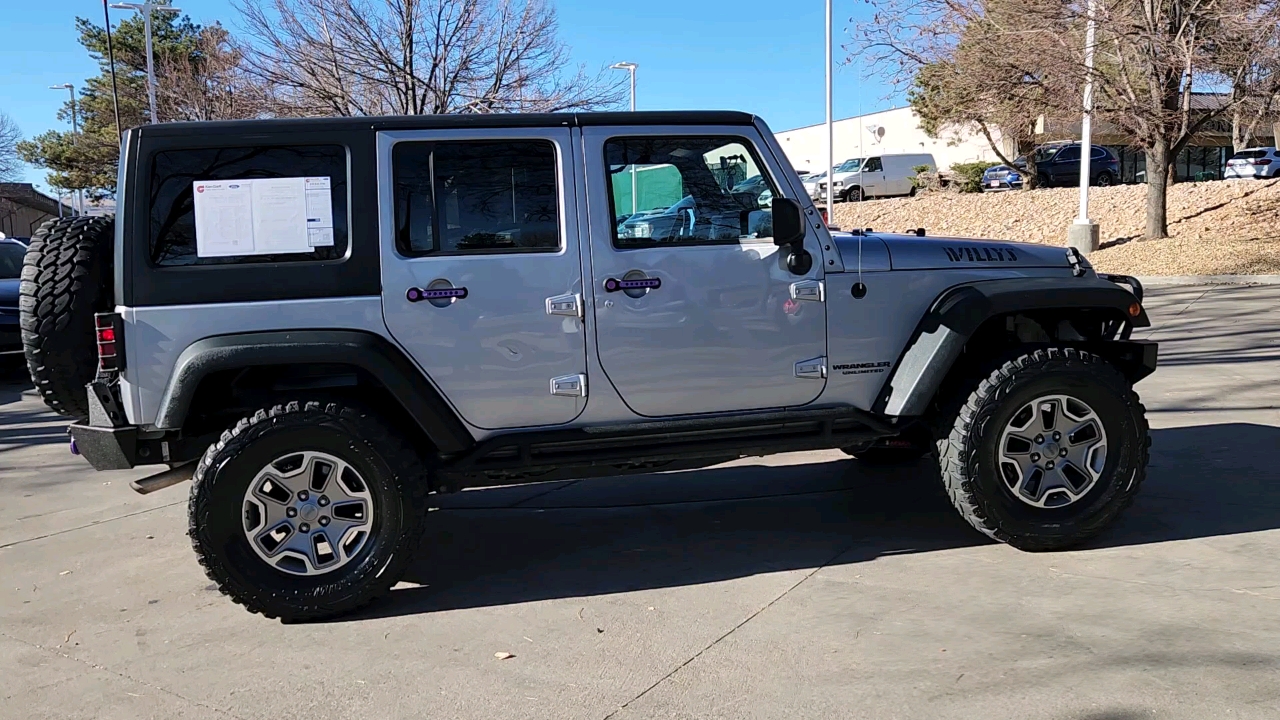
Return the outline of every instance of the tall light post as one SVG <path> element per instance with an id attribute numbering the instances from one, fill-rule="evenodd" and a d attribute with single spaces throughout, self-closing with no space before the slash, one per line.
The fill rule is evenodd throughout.
<path id="1" fill-rule="evenodd" d="M 825 15 L 825 55 L 826 135 L 827 144 L 826 161 L 826 206 L 828 223 L 834 222 L 833 207 L 834 185 L 833 187 L 834 147 L 833 116 L 833 60 L 832 37 L 832 0 L 826 0 Z"/>
<path id="2" fill-rule="evenodd" d="M 107 42 L 107 47 L 111 81 L 114 118 L 118 137 L 122 135 L 122 131 L 119 112 L 116 72 L 108 6 L 108 0 L 103 0 L 104 24 Z"/>
<path id="3" fill-rule="evenodd" d="M 71 107 L 71 119 L 73 132 L 72 139 L 72 143 L 73 147 L 78 144 L 78 128 L 77 109 L 74 86 L 71 82 L 62 84 L 49 86 L 49 89 L 56 90 L 66 90 L 69 92 Z M 83 207 L 81 189 L 75 189 L 72 193 L 72 201 L 76 214 L 83 214 Z"/>
<path id="4" fill-rule="evenodd" d="M 147 85 L 150 115 L 149 122 L 155 124 L 157 115 L 155 92 L 155 79 L 153 63 L 152 34 L 151 18 L 153 12 L 179 12 L 179 9 L 171 6 L 148 1 L 144 3 L 114 3 L 109 6 L 115 9 L 132 9 L 142 14 L 144 18 L 144 26 L 147 78 Z"/>
<path id="5" fill-rule="evenodd" d="M 1086 76 L 1083 98 L 1083 107 L 1080 150 L 1079 205 L 1078 216 L 1068 230 L 1068 245 L 1082 252 L 1088 253 L 1097 249 L 1099 242 L 1099 227 L 1088 216 L 1088 198 L 1091 175 L 1093 87 L 1094 50 L 1096 26 L 1096 0 L 1089 0 L 1087 7 L 1087 16 L 1084 61 Z"/>
<path id="6" fill-rule="evenodd" d="M 636 71 L 638 67 L 638 63 L 622 61 L 609 66 L 612 69 L 628 71 L 630 76 L 630 112 L 636 112 Z M 638 211 L 637 182 L 636 170 L 634 163 L 631 166 L 631 178 L 632 216 Z"/>

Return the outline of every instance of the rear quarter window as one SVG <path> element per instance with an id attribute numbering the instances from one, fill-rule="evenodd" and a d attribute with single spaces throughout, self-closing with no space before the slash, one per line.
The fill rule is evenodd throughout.
<path id="1" fill-rule="evenodd" d="M 306 146 L 261 146 L 202 148 L 161 151 L 152 156 L 149 189 L 149 257 L 152 264 L 159 267 L 259 263 L 283 263 L 336 261 L 346 257 L 349 243 L 348 192 L 348 161 L 346 148 L 340 145 L 310 145 Z M 306 253 L 268 254 L 219 257 L 197 257 L 193 194 L 193 182 L 287 177 L 330 177 L 334 240 L 333 245 L 317 247 Z"/>

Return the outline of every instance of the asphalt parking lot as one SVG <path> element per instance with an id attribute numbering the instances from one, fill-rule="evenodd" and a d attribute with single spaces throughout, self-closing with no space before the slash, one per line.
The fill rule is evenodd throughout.
<path id="1" fill-rule="evenodd" d="M 936 489 L 929 464 L 893 470 L 865 468 L 835 452 L 796 454 L 683 473 L 472 491 L 445 499 L 405 582 L 389 598 L 356 616 L 324 624 L 284 625 L 249 614 L 219 595 L 197 566 L 185 536 L 186 484 L 141 497 L 127 487 L 139 472 L 96 473 L 67 452 L 65 430 L 12 371 L 0 384 L 0 718 L 794 718 L 1135 719 L 1280 718 L 1280 287 L 1171 287 L 1148 292 L 1154 338 L 1162 342 L 1162 369 L 1139 385 L 1155 438 L 1148 483 L 1121 523 L 1088 547 L 1067 553 L 1028 554 L 986 541 L 962 523 Z"/>

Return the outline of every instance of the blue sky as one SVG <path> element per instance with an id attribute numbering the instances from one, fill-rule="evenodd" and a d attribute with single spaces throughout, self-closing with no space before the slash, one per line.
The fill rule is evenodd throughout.
<path id="1" fill-rule="evenodd" d="M 820 0 L 780 3 L 761 0 L 642 0 L 635 2 L 588 0 L 556 0 L 562 38 L 571 46 L 574 60 L 594 68 L 623 60 L 638 62 L 638 109 L 735 109 L 758 113 L 777 131 L 824 121 L 823 62 L 824 3 Z M 0 19 L 0 108 L 14 119 L 27 137 L 61 126 L 55 116 L 67 93 L 47 89 L 49 85 L 71 82 L 78 85 L 97 68 L 76 41 L 74 18 L 78 15 L 102 22 L 101 0 L 44 0 L 40 2 L 9 1 Z M 868 11 L 862 1 L 837 0 L 834 11 L 836 36 L 835 115 L 844 117 L 901 104 L 878 79 L 841 62 L 850 16 Z M 219 21 L 235 31 L 236 15 L 228 0 L 175 0 L 175 4 L 201 25 Z M 44 171 L 28 168 L 25 180 L 43 185 Z M 111 10 L 116 23 L 126 11 Z"/>

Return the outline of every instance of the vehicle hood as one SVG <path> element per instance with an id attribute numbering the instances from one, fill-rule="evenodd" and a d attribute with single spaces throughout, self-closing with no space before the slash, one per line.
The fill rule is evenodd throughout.
<path id="1" fill-rule="evenodd" d="M 865 262 L 868 251 L 868 240 L 876 240 L 874 254 L 887 253 L 889 269 L 896 270 L 947 269 L 981 267 L 994 268 L 1068 268 L 1071 264 L 1063 247 L 1046 245 L 951 237 L 921 237 L 911 234 L 873 233 L 863 236 L 864 269 L 868 267 Z M 856 257 L 858 235 L 833 232 L 833 237 L 840 251 L 846 267 L 850 267 L 850 258 Z M 882 242 L 884 251 L 878 247 Z"/>

